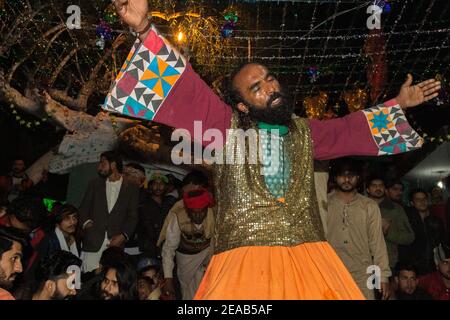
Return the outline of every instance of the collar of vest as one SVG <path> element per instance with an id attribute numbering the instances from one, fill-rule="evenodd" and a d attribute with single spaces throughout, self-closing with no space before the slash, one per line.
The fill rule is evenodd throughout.
<path id="1" fill-rule="evenodd" d="M 282 136 L 286 135 L 289 131 L 288 127 L 283 125 L 270 124 L 263 122 L 258 122 L 258 124 L 257 124 L 259 129 L 270 130 L 279 130 L 279 135 Z"/>

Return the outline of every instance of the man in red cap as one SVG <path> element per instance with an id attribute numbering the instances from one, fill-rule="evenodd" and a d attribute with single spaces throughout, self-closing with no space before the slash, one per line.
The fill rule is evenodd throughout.
<path id="1" fill-rule="evenodd" d="M 159 242 L 165 241 L 162 247 L 162 261 L 165 281 L 164 294 L 175 295 L 173 274 L 174 262 L 174 256 L 176 257 L 177 267 L 177 276 L 180 284 L 182 297 L 183 300 L 192 300 L 203 276 L 213 252 L 211 245 L 211 241 L 214 230 L 214 218 L 212 210 L 209 208 L 212 202 L 212 198 L 209 192 L 205 189 L 201 189 L 184 193 L 183 200 L 176 203 L 170 211 L 168 217 L 167 229 L 162 230 Z"/>

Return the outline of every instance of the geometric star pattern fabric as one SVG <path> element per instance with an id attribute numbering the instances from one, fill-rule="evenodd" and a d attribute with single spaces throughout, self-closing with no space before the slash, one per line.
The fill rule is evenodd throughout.
<path id="1" fill-rule="evenodd" d="M 369 125 L 373 138 L 379 149 L 378 155 L 389 155 L 414 150 L 419 148 L 423 145 L 423 140 L 417 132 L 411 128 L 402 110 L 398 105 L 387 108 L 381 105 L 363 110 Z"/>
<path id="2" fill-rule="evenodd" d="M 102 108 L 108 111 L 118 113 L 148 120 L 152 120 L 158 111 L 162 106 L 169 93 L 184 71 L 186 66 L 186 59 L 164 39 L 156 28 L 152 26 L 150 33 L 143 43 L 138 39 L 135 43 L 109 91 Z"/>

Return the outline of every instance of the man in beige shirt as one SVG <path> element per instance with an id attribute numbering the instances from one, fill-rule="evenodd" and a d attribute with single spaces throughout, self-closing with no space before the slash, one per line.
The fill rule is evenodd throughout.
<path id="1" fill-rule="evenodd" d="M 350 160 L 342 159 L 335 168 L 335 176 L 337 188 L 328 198 L 327 239 L 340 257 L 364 295 L 369 299 L 374 299 L 374 287 L 380 291 L 384 300 L 389 298 L 389 284 L 388 279 L 391 275 L 386 245 L 382 230 L 382 221 L 380 211 L 376 202 L 358 193 L 356 188 L 358 184 L 359 177 L 354 164 Z M 371 276 L 374 271 L 376 276 Z"/>

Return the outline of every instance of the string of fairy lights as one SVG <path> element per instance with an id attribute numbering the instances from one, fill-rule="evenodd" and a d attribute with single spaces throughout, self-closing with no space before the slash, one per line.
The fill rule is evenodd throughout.
<path id="1" fill-rule="evenodd" d="M 322 0 L 301 2 L 313 8 L 308 28 L 297 29 L 287 26 L 287 2 L 282 4 L 281 19 L 281 27 L 277 29 L 272 28 L 260 29 L 260 6 L 265 5 L 260 2 L 255 3 L 257 15 L 255 26 L 240 24 L 240 12 L 233 6 L 214 17 L 203 15 L 204 11 L 196 11 L 197 18 L 184 17 L 194 6 L 188 8 L 176 19 L 168 21 L 169 12 L 160 12 L 166 19 L 156 18 L 155 22 L 160 22 L 168 26 L 162 28 L 164 35 L 193 55 L 193 63 L 202 70 L 214 70 L 218 74 L 224 74 L 240 62 L 251 60 L 263 61 L 275 70 L 277 74 L 296 78 L 290 86 L 295 94 L 310 96 L 315 92 L 325 89 L 329 94 L 337 94 L 356 89 L 364 80 L 367 61 L 363 48 L 364 42 L 375 36 L 364 27 L 354 27 L 356 15 L 351 15 L 350 27 L 342 28 L 335 28 L 335 18 L 344 13 L 340 5 L 349 1 L 334 1 L 334 5 L 327 8 L 329 17 L 326 21 L 319 20 Z M 411 9 L 411 1 L 391 1 L 391 5 L 400 8 L 399 13 L 390 20 L 394 21 L 384 27 L 380 35 L 386 37 L 386 49 L 375 52 L 371 56 L 388 54 L 389 58 L 386 64 L 392 72 L 387 88 L 399 83 L 398 76 L 406 68 L 419 76 L 418 70 L 425 70 L 426 75 L 441 73 L 444 79 L 448 76 L 448 68 L 441 71 L 440 66 L 435 63 L 449 47 L 450 19 L 447 19 L 448 6 L 442 11 L 437 19 L 428 19 L 436 0 L 427 3 L 419 22 L 403 23 L 404 13 Z M 101 59 L 104 49 L 120 34 L 128 34 L 129 30 L 124 29 L 118 22 L 118 18 L 112 5 L 105 0 L 105 5 L 98 10 L 102 20 L 97 24 L 84 22 L 82 30 L 68 30 L 68 38 L 56 39 L 48 49 L 52 61 L 59 61 L 75 47 L 79 49 L 67 64 L 61 75 L 66 76 L 76 68 L 80 78 L 78 85 L 84 82 L 82 69 L 91 68 Z M 193 22 L 199 19 L 210 19 L 210 26 L 218 28 L 215 32 L 202 32 L 201 39 L 214 46 L 214 51 L 198 51 L 198 38 L 193 39 L 186 21 Z M 30 36 L 37 38 L 45 32 L 45 27 L 54 26 L 65 22 L 66 17 L 63 12 L 53 12 L 53 19 L 51 14 L 41 16 L 42 20 L 32 19 L 33 28 L 26 31 Z M 105 64 L 106 72 L 117 72 L 123 55 L 127 49 L 123 47 L 112 60 Z M 5 1 L 5 6 L 16 15 L 22 14 L 18 1 Z M 90 46 L 80 41 L 83 37 L 88 39 L 97 38 Z M 43 64 L 42 74 L 51 71 L 48 65 Z M 197 51 L 189 52 L 194 40 Z M 322 83 L 320 79 L 327 76 L 328 83 Z M 161 1 L 167 10 L 169 1 Z M 186 1 L 186 6 L 191 5 L 196 1 Z M 358 3 L 359 7 L 371 2 Z M 240 1 L 231 1 L 232 6 Z M 343 74 L 345 81 L 339 80 Z M 44 40 L 42 46 L 48 45 Z M 426 66 L 417 70 L 419 66 Z"/>

